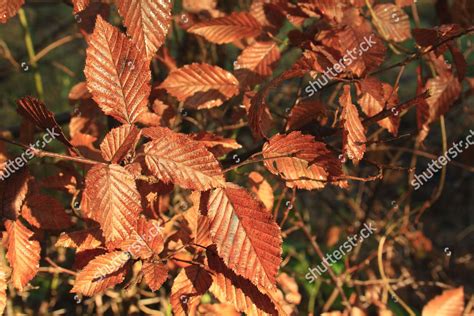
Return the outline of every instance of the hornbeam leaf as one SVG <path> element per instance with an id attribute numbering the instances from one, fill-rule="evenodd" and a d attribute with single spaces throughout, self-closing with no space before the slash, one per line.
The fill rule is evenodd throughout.
<path id="1" fill-rule="evenodd" d="M 124 123 L 132 123 L 138 120 L 139 116 L 147 110 L 148 99 L 151 89 L 150 85 L 151 75 L 149 64 L 144 56 L 129 38 L 99 16 L 96 23 L 94 31 L 90 39 L 86 62 L 85 73 L 87 80 L 87 86 L 94 99 L 105 114 L 110 115 Z"/>

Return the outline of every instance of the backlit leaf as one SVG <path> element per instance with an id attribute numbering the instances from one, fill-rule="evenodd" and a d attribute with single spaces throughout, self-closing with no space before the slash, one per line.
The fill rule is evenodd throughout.
<path id="1" fill-rule="evenodd" d="M 55 245 L 57 247 L 61 247 L 74 248 L 78 252 L 87 250 L 96 249 L 104 243 L 101 230 L 98 228 L 90 228 L 84 230 L 62 233 L 59 237 Z"/>
<path id="2" fill-rule="evenodd" d="M 396 42 L 402 42 L 410 38 L 411 38 L 410 27 L 410 23 L 408 15 L 399 7 L 394 4 L 389 3 L 385 4 L 380 4 L 374 7 L 374 11 L 377 18 L 378 23 L 374 23 L 383 37 L 389 40 L 392 40 Z"/>
<path id="3" fill-rule="evenodd" d="M 86 177 L 86 185 L 85 194 L 88 198 L 88 207 L 91 212 L 90 217 L 99 223 L 107 241 L 121 241 L 129 238 L 132 230 L 136 225 L 138 217 L 142 210 L 140 202 L 140 196 L 137 190 L 134 178 L 126 169 L 118 165 L 96 165 L 89 171 Z"/>
<path id="4" fill-rule="evenodd" d="M 463 314 L 464 306 L 464 291 L 462 287 L 450 290 L 446 290 L 440 295 L 429 301 L 427 305 L 425 305 L 422 312 L 422 316 L 460 316 Z"/>
<path id="5" fill-rule="evenodd" d="M 209 195 L 203 195 L 201 204 L 207 202 L 207 209 L 200 211 L 210 219 L 210 229 L 212 240 L 217 246 L 219 256 L 223 258 L 225 264 L 237 274 L 246 278 L 256 285 L 266 288 L 275 286 L 275 278 L 281 262 L 282 242 L 280 229 L 270 214 L 259 201 L 255 200 L 246 190 L 232 183 L 227 183 L 226 188 L 212 190 Z"/>
<path id="6" fill-rule="evenodd" d="M 15 288 L 21 291 L 34 277 L 38 271 L 39 267 L 40 255 L 41 249 L 40 244 L 37 240 L 33 239 L 34 233 L 19 220 L 14 221 L 6 220 L 5 225 L 8 236 L 7 242 L 8 248 L 6 256 L 12 268 L 12 272 L 11 279 Z"/>
<path id="7" fill-rule="evenodd" d="M 144 149 L 146 165 L 153 174 L 161 180 L 167 183 L 172 182 L 184 188 L 203 191 L 212 188 L 224 186 L 224 179 L 219 164 L 213 155 L 199 142 L 193 140 L 186 135 L 174 132 L 166 128 L 158 127 L 145 129 L 144 135 L 153 139 L 152 141 L 146 144 Z"/>
<path id="8" fill-rule="evenodd" d="M 343 145 L 345 154 L 355 163 L 357 163 L 363 158 L 366 148 L 366 142 L 365 129 L 360 119 L 358 111 L 355 105 L 352 103 L 350 91 L 350 86 L 346 85 L 342 94 L 339 99 L 342 109 L 341 119 L 343 128 Z"/>
<path id="9" fill-rule="evenodd" d="M 218 44 L 224 44 L 233 42 L 240 39 L 258 36 L 261 32 L 261 26 L 255 18 L 248 13 L 244 12 L 235 13 L 235 12 L 228 16 L 214 19 L 196 24 L 189 28 L 188 32 L 202 36 L 211 42 Z"/>
<path id="10" fill-rule="evenodd" d="M 127 28 L 127 32 L 140 50 L 145 54 L 148 60 L 152 59 L 158 49 L 163 45 L 170 26 L 172 5 L 174 3 L 170 0 L 116 0 L 119 12 L 124 18 L 124 23 Z"/>
<path id="11" fill-rule="evenodd" d="M 122 161 L 128 153 L 132 151 L 137 144 L 140 138 L 140 130 L 133 125 L 123 125 L 123 126 L 113 129 L 109 132 L 100 146 L 102 155 L 104 159 L 113 163 L 118 163 Z"/>
<path id="12" fill-rule="evenodd" d="M 24 3 L 26 1 L 22 0 L 0 0 L 0 23 L 6 23 L 11 17 L 15 16 L 20 8 Z"/>
<path id="13" fill-rule="evenodd" d="M 142 269 L 144 276 L 145 281 L 152 291 L 157 291 L 163 284 L 167 280 L 168 276 L 168 270 L 167 266 L 162 263 L 144 262 Z"/>
<path id="14" fill-rule="evenodd" d="M 148 63 L 131 40 L 122 33 L 99 16 L 87 50 L 85 73 L 87 80 L 87 86 L 93 97 L 104 113 L 111 116 L 124 123 L 134 123 L 141 114 L 147 110 L 148 98 L 151 89 L 150 85 L 151 75 Z"/>

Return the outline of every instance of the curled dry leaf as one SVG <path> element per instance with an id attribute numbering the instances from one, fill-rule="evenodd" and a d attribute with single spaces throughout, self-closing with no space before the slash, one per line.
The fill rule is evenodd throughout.
<path id="1" fill-rule="evenodd" d="M 461 287 L 454 289 L 450 290 L 446 290 L 440 295 L 429 301 L 427 305 L 426 304 L 422 311 L 422 316 L 460 316 L 463 314 L 464 306 L 464 289 Z"/>
<path id="2" fill-rule="evenodd" d="M 180 101 L 187 101 L 186 107 L 199 109 L 204 108 L 209 108 L 221 105 L 226 100 L 239 93 L 239 82 L 231 73 L 217 66 L 206 64 L 200 64 L 194 63 L 172 71 L 160 86 Z"/>
<path id="3" fill-rule="evenodd" d="M 162 263 L 144 262 L 142 268 L 144 279 L 146 283 L 152 291 L 157 291 L 163 284 L 167 280 L 168 276 L 168 270 L 167 266 Z"/>
<path id="4" fill-rule="evenodd" d="M 126 169 L 118 165 L 95 165 L 88 173 L 86 177 L 86 184 L 85 195 L 88 197 L 87 206 L 91 213 L 88 215 L 93 219 L 99 223 L 104 235 L 106 241 L 123 241 L 129 238 L 132 231 L 136 226 L 138 216 L 142 210 L 140 202 L 140 196 L 137 190 L 134 178 Z"/>
<path id="5" fill-rule="evenodd" d="M 215 252 L 215 247 L 207 249 L 208 264 L 213 273 L 211 274 L 213 282 L 209 290 L 221 303 L 229 302 L 235 307 L 237 311 L 246 313 L 248 315 L 286 315 L 282 313 L 279 314 L 270 296 L 261 292 L 258 287 L 253 284 L 248 280 L 238 275 L 227 266 L 222 259 Z"/>
<path id="6" fill-rule="evenodd" d="M 209 193 L 203 194 L 201 198 L 201 214 L 206 215 L 210 221 L 210 232 L 212 240 L 216 245 L 219 256 L 223 258 L 225 264 L 237 274 L 246 278 L 256 285 L 266 288 L 274 288 L 276 283 L 275 277 L 281 262 L 281 245 L 282 241 L 280 229 L 271 215 L 260 202 L 256 200 L 244 189 L 228 182 L 226 188 L 213 190 Z"/>
<path id="7" fill-rule="evenodd" d="M 21 291 L 34 277 L 38 271 L 40 258 L 41 248 L 40 243 L 34 239 L 34 233 L 18 219 L 19 220 L 13 221 L 7 220 L 4 222 L 8 236 L 6 242 L 8 249 L 6 256 L 12 268 L 12 272 L 11 279 L 14 287 Z"/>
<path id="8" fill-rule="evenodd" d="M 212 43 L 221 44 L 231 43 L 240 39 L 258 36 L 262 31 L 261 26 L 257 20 L 251 15 L 245 12 L 240 12 L 238 13 L 233 13 L 228 16 L 214 19 L 196 24 L 189 28 L 188 32 L 202 36 Z"/>
<path id="9" fill-rule="evenodd" d="M 256 42 L 244 49 L 238 58 L 235 64 L 235 73 L 242 86 L 253 86 L 259 83 L 264 79 L 272 74 L 273 67 L 280 59 L 280 52 L 277 43 L 270 41 L 268 42 Z"/>
<path id="10" fill-rule="evenodd" d="M 386 4 L 380 4 L 374 7 L 374 10 L 376 18 L 375 25 L 380 33 L 384 38 L 388 40 L 392 40 L 396 42 L 402 42 L 410 38 L 411 38 L 410 27 L 410 23 L 408 15 L 399 7 L 394 4 L 388 3 Z"/>
<path id="11" fill-rule="evenodd" d="M 18 11 L 23 5 L 25 1 L 23 0 L 1 0 L 0 3 L 0 23 L 5 23 L 12 17 L 16 15 Z"/>
<path id="12" fill-rule="evenodd" d="M 212 283 L 211 275 L 199 265 L 192 265 L 182 269 L 175 279 L 172 287 L 170 300 L 174 314 L 179 316 L 194 315 L 196 308 L 200 301 L 201 296 L 208 290 Z"/>
<path id="13" fill-rule="evenodd" d="M 141 114 L 147 110 L 148 99 L 151 89 L 150 85 L 151 75 L 149 64 L 133 42 L 118 30 L 99 16 L 87 50 L 87 55 L 85 71 L 88 89 L 92 94 L 94 99 L 105 114 L 110 115 L 121 122 L 130 124 L 136 121 Z"/>
<path id="14" fill-rule="evenodd" d="M 113 129 L 109 132 L 100 146 L 101 152 L 104 159 L 113 163 L 118 163 L 122 161 L 129 153 L 133 151 L 139 140 L 141 135 L 141 133 L 139 129 L 133 125 L 123 125 L 123 126 Z"/>
<path id="15" fill-rule="evenodd" d="M 95 249 L 101 246 L 104 242 L 100 228 L 91 228 L 83 230 L 70 232 L 65 232 L 60 235 L 55 245 L 57 247 L 64 247 L 76 249 L 77 253 L 78 252 Z"/>
<path id="16" fill-rule="evenodd" d="M 169 0 L 117 0 L 117 4 L 119 12 L 124 18 L 124 23 L 127 28 L 127 32 L 141 52 L 146 55 L 147 60 L 151 60 L 159 48 L 164 44 L 171 22 L 171 14 L 173 2 Z"/>
<path id="17" fill-rule="evenodd" d="M 104 292 L 105 290 L 123 282 L 127 271 L 126 263 L 129 259 L 129 255 L 121 251 L 114 251 L 96 257 L 92 260 L 77 274 L 74 286 L 71 291 L 71 293 L 79 293 L 88 296 L 92 296 L 96 294 Z"/>
<path id="18" fill-rule="evenodd" d="M 172 182 L 184 188 L 202 191 L 217 187 L 224 187 L 224 178 L 219 164 L 213 155 L 199 142 L 192 140 L 189 136 L 171 131 L 170 129 L 158 127 L 144 129 L 144 136 L 152 138 L 152 141 L 146 144 L 144 149 L 146 165 L 153 175 L 166 183 Z"/>
<path id="19" fill-rule="evenodd" d="M 343 129 L 343 145 L 345 154 L 355 163 L 358 163 L 363 157 L 366 150 L 366 142 L 365 129 L 360 119 L 358 111 L 355 105 L 352 103 L 350 91 L 350 86 L 346 85 L 343 93 L 339 99 L 342 109 L 341 117 Z"/>
<path id="20" fill-rule="evenodd" d="M 313 136 L 308 135 L 304 135 L 300 132 L 296 131 L 286 135 L 282 135 L 278 134 L 272 137 L 263 147 L 264 165 L 270 172 L 281 177 L 286 181 L 286 185 L 291 188 L 297 188 L 309 190 L 325 188 L 326 182 L 333 182 L 340 186 L 345 186 L 345 183 L 333 179 L 342 175 L 342 170 L 341 163 L 334 154 L 328 149 L 324 143 L 315 141 Z"/>
<path id="21" fill-rule="evenodd" d="M 29 121 L 34 123 L 37 127 L 43 130 L 44 132 L 49 133 L 51 138 L 57 137 L 56 138 L 67 146 L 72 147 L 71 143 L 69 141 L 65 136 L 61 128 L 57 122 L 55 118 L 53 113 L 47 109 L 45 104 L 39 100 L 33 97 L 24 97 L 17 101 L 18 108 L 17 110 L 19 114 Z"/>

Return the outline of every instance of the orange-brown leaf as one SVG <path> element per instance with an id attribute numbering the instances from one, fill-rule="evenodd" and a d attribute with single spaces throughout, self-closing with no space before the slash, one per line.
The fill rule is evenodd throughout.
<path id="1" fill-rule="evenodd" d="M 57 230 L 65 229 L 71 226 L 72 224 L 70 217 L 66 213 L 64 208 L 60 202 L 54 198 L 46 195 L 35 194 L 27 198 L 26 202 L 23 206 L 21 212 L 22 216 L 33 226 L 37 228 Z"/>
<path id="2" fill-rule="evenodd" d="M 78 252 L 88 250 L 95 249 L 102 245 L 104 242 L 100 228 L 90 228 L 84 230 L 69 232 L 62 233 L 59 237 L 55 245 L 57 247 L 61 247 L 74 248 Z"/>
<path id="3" fill-rule="evenodd" d="M 0 24 L 5 23 L 12 17 L 16 15 L 18 11 L 24 3 L 26 1 L 22 0 L 0 0 Z"/>
<path id="4" fill-rule="evenodd" d="M 350 91 L 350 86 L 346 85 L 343 93 L 339 99 L 339 102 L 342 107 L 342 112 L 341 116 L 344 138 L 343 140 L 344 152 L 354 163 L 358 163 L 363 158 L 366 148 L 366 142 L 365 129 L 360 119 L 358 111 L 355 105 L 352 103 Z"/>
<path id="5" fill-rule="evenodd" d="M 264 164 L 270 172 L 281 177 L 286 181 L 286 185 L 291 188 L 297 188 L 309 190 L 325 188 L 326 182 L 334 182 L 334 184 L 344 187 L 346 183 L 333 180 L 342 175 L 342 170 L 341 163 L 337 158 L 334 153 L 327 149 L 324 143 L 315 141 L 313 136 L 305 135 L 298 131 L 294 131 L 287 135 L 282 135 L 278 134 L 272 137 L 263 147 Z"/>
<path id="6" fill-rule="evenodd" d="M 34 233 L 19 220 L 14 221 L 6 220 L 5 225 L 7 231 L 8 237 L 7 241 L 8 249 L 6 256 L 12 268 L 12 273 L 11 278 L 14 287 L 21 291 L 34 277 L 38 271 L 40 258 L 41 247 L 38 241 L 33 239 Z"/>
<path id="7" fill-rule="evenodd" d="M 138 216 L 142 210 L 139 194 L 133 176 L 124 168 L 118 165 L 96 165 L 89 171 L 86 177 L 86 186 L 85 193 L 88 198 L 87 207 L 91 212 L 90 217 L 99 223 L 107 241 L 122 241 L 129 238 L 133 228 L 136 227 Z"/>
<path id="8" fill-rule="evenodd" d="M 243 278 L 227 267 L 222 259 L 214 253 L 215 248 L 207 250 L 208 264 L 213 273 L 212 276 L 213 282 L 209 290 L 221 303 L 229 302 L 240 312 L 246 313 L 248 315 L 278 315 L 277 311 L 274 304 L 269 296 L 261 292 L 258 287 L 253 284 L 247 279 Z"/>
<path id="9" fill-rule="evenodd" d="M 459 97 L 462 89 L 461 85 L 457 79 L 450 73 L 445 74 L 447 75 L 442 76 L 438 76 L 434 78 L 429 79 L 426 84 L 426 87 L 429 91 L 430 97 L 426 100 L 429 106 L 429 116 L 427 120 L 428 124 L 433 122 L 437 120 L 440 116 L 446 114 L 454 103 Z"/>
<path id="10" fill-rule="evenodd" d="M 122 161 L 126 156 L 129 153 L 134 149 L 138 142 L 140 138 L 140 130 L 133 125 L 122 125 L 122 126 L 111 130 L 107 135 L 103 141 L 100 146 L 101 152 L 104 159 L 113 163 L 118 163 Z"/>
<path id="11" fill-rule="evenodd" d="M 116 251 L 108 253 L 96 257 L 92 260 L 77 274 L 74 285 L 70 293 L 80 293 L 87 296 L 92 296 L 96 294 L 104 292 L 108 288 L 115 286 L 123 281 L 127 270 L 125 265 L 129 259 L 129 256 L 125 253 L 121 251 Z"/>
<path id="12" fill-rule="evenodd" d="M 148 220 L 142 215 L 138 220 L 136 229 L 131 232 L 131 237 L 125 241 L 120 243 L 119 248 L 133 255 L 132 256 L 144 259 L 150 258 L 154 254 L 159 254 L 163 251 L 164 245 L 163 229 L 159 225 L 158 221 L 154 220 Z"/>
<path id="13" fill-rule="evenodd" d="M 212 279 L 209 273 L 200 266 L 196 265 L 191 265 L 181 270 L 175 279 L 171 291 L 170 300 L 174 314 L 180 316 L 193 315 L 196 308 L 200 301 L 201 296 L 208 290 L 212 283 Z"/>
<path id="14" fill-rule="evenodd" d="M 145 54 L 148 60 L 152 59 L 156 52 L 164 44 L 171 20 L 172 1 L 168 0 L 118 0 L 117 4 L 119 12 L 124 18 L 124 23 L 127 28 L 127 32 L 141 52 Z"/>
<path id="15" fill-rule="evenodd" d="M 220 157 L 234 150 L 239 149 L 242 147 L 235 139 L 227 138 L 217 135 L 206 132 L 202 132 L 190 135 L 194 140 L 198 141 L 204 145 L 210 152 L 214 154 L 215 157 Z"/>
<path id="16" fill-rule="evenodd" d="M 193 108 L 208 108 L 218 106 L 224 101 L 239 93 L 239 82 L 231 73 L 217 66 L 206 64 L 200 64 L 194 63 L 172 71 L 166 79 L 160 86 L 180 101 L 187 101 L 186 107 Z"/>
<path id="17" fill-rule="evenodd" d="M 381 82 L 377 79 L 372 77 L 368 77 L 360 82 L 362 96 L 358 100 L 359 104 L 364 112 L 369 117 L 375 116 L 386 109 L 389 109 L 395 106 L 399 103 L 398 92 L 393 90 L 393 88 L 389 83 Z M 393 115 L 377 122 L 380 126 L 386 129 L 395 136 L 397 135 L 400 122 L 400 118 L 397 110 Z"/>
<path id="18" fill-rule="evenodd" d="M 167 128 L 155 127 L 145 129 L 144 135 L 153 139 L 144 148 L 146 165 L 153 174 L 161 180 L 167 183 L 172 182 L 184 188 L 203 191 L 212 188 L 224 186 L 224 178 L 219 164 L 213 155 L 207 150 L 203 144 L 193 140 L 187 135 L 176 133 Z"/>
<path id="19" fill-rule="evenodd" d="M 145 262 L 142 268 L 144 279 L 146 283 L 152 291 L 157 291 L 163 284 L 167 280 L 168 276 L 168 270 L 167 266 L 162 263 Z"/>
<path id="20" fill-rule="evenodd" d="M 249 181 L 251 186 L 251 190 L 256 196 L 265 206 L 268 211 L 272 210 L 274 202 L 274 195 L 272 186 L 269 183 L 260 173 L 253 171 L 249 175 Z"/>
<path id="21" fill-rule="evenodd" d="M 463 314 L 464 306 L 464 291 L 462 287 L 450 290 L 446 290 L 440 295 L 429 301 L 427 305 L 425 305 L 422 312 L 422 316 L 460 316 Z"/>
<path id="22" fill-rule="evenodd" d="M 99 16 L 87 50 L 87 55 L 85 71 L 88 88 L 96 102 L 105 113 L 124 123 L 134 123 L 141 114 L 147 110 L 148 99 L 151 89 L 150 85 L 151 75 L 148 62 L 129 38 Z"/>
<path id="23" fill-rule="evenodd" d="M 326 110 L 324 105 L 321 101 L 317 100 L 306 101 L 298 102 L 291 110 L 289 114 L 287 123 L 286 130 L 297 130 L 313 122 L 317 121 L 318 117 L 322 116 L 326 116 Z"/>
<path id="24" fill-rule="evenodd" d="M 380 4 L 374 7 L 375 16 L 377 17 L 378 21 L 375 25 L 378 29 L 380 33 L 385 39 L 390 40 L 397 42 L 402 42 L 410 38 L 411 38 L 409 17 L 401 8 L 394 4 L 388 3 L 384 4 Z"/>
<path id="25" fill-rule="evenodd" d="M 86 7 L 90 4 L 90 0 L 72 0 L 73 6 L 73 12 L 76 13 L 80 12 L 86 9 Z"/>
<path id="26" fill-rule="evenodd" d="M 280 58 L 280 52 L 277 43 L 270 41 L 268 42 L 256 42 L 243 50 L 235 64 L 235 73 L 242 86 L 252 86 L 261 82 L 265 78 L 271 75 L 273 70 L 273 67 Z"/>
<path id="27" fill-rule="evenodd" d="M 196 24 L 189 28 L 188 32 L 202 36 L 212 43 L 221 44 L 231 43 L 240 39 L 258 36 L 262 31 L 261 26 L 253 16 L 245 12 L 240 12 L 236 13 L 232 13 L 231 15 L 214 19 Z"/>
<path id="28" fill-rule="evenodd" d="M 219 255 L 224 261 L 235 273 L 248 279 L 257 286 L 274 287 L 276 282 L 275 278 L 281 262 L 281 247 L 282 241 L 280 229 L 271 215 L 260 202 L 255 199 L 245 189 L 228 182 L 226 188 L 212 190 L 209 195 L 203 194 L 201 203 L 207 203 L 207 209 L 200 211 L 210 219 L 210 229 L 212 241 L 216 244 Z"/>

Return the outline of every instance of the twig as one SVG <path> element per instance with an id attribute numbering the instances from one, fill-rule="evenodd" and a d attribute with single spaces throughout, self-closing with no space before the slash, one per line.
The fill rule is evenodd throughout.
<path id="1" fill-rule="evenodd" d="M 48 257 L 46 257 L 45 260 L 47 262 L 53 267 L 59 271 L 60 272 L 66 273 L 71 275 L 76 276 L 77 274 L 76 272 L 65 268 L 61 267 L 54 262 Z"/>

